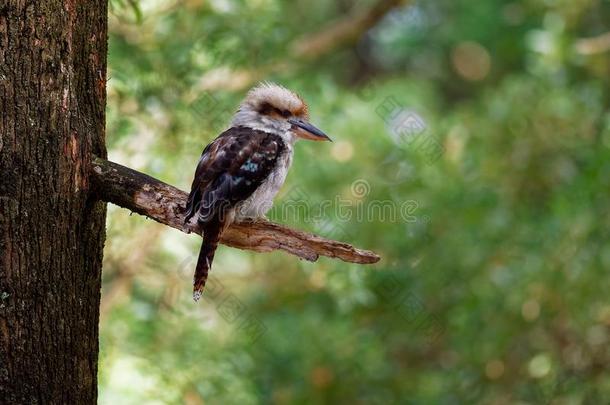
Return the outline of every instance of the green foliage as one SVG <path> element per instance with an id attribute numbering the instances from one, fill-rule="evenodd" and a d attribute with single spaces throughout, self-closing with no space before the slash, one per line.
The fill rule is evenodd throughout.
<path id="1" fill-rule="evenodd" d="M 374 403 L 446 404 L 463 403 L 601 403 L 610 396 L 609 351 L 610 305 L 608 301 L 610 254 L 608 195 L 610 176 L 609 49 L 583 48 L 582 39 L 604 34 L 610 14 L 610 3 L 601 1 L 416 1 L 387 15 L 354 46 L 342 46 L 321 57 L 301 61 L 292 55 L 292 42 L 355 9 L 365 9 L 374 2 L 238 1 L 115 2 L 110 27 L 108 138 L 110 158 L 188 190 L 200 151 L 223 129 L 245 91 L 236 84 L 258 77 L 277 81 L 300 92 L 311 106 L 312 121 L 332 136 L 335 144 L 298 143 L 293 168 L 270 218 L 379 252 L 384 259 L 375 266 L 357 266 L 323 258 L 312 264 L 281 253 L 256 254 L 220 247 L 205 300 L 194 305 L 190 297 L 190 279 L 200 241 L 116 208 L 110 208 L 104 275 L 100 384 L 100 403 Z M 405 117 L 425 122 L 425 130 L 407 134 L 395 129 Z"/>

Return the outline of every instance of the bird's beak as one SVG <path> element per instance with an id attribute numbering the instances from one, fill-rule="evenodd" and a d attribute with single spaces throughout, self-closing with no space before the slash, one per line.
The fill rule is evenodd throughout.
<path id="1" fill-rule="evenodd" d="M 293 125 L 292 131 L 298 136 L 302 138 L 307 139 L 318 141 L 332 141 L 324 132 L 312 125 L 312 124 L 301 119 L 292 118 L 287 121 Z"/>

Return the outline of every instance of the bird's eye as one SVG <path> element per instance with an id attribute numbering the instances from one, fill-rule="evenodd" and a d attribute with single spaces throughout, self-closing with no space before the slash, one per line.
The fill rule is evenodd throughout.
<path id="1" fill-rule="evenodd" d="M 273 111 L 273 107 L 268 103 L 263 103 L 259 108 L 259 113 L 263 115 L 266 115 Z"/>
<path id="2" fill-rule="evenodd" d="M 276 112 L 283 117 L 286 118 L 290 117 L 291 115 L 290 111 L 286 110 L 283 110 L 276 108 Z"/>

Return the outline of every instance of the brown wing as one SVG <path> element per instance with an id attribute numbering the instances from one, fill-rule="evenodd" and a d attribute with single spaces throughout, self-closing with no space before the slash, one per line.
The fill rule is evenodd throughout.
<path id="1" fill-rule="evenodd" d="M 282 138 L 277 135 L 244 127 L 235 127 L 227 130 L 205 148 L 199 161 L 188 200 L 185 222 L 197 213 L 199 222 L 206 223 L 212 218 L 221 215 L 241 201 L 246 199 L 263 183 L 277 163 L 277 160 L 285 148 Z"/>

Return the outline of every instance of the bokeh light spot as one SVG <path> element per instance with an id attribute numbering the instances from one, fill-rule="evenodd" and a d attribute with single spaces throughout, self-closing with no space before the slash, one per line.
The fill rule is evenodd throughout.
<path id="1" fill-rule="evenodd" d="M 491 64 L 491 58 L 488 51 L 482 46 L 475 42 L 466 41 L 458 44 L 453 50 L 451 57 L 452 63 L 455 70 L 463 79 L 470 81 L 480 81 L 486 78 L 490 72 Z"/>
<path id="2" fill-rule="evenodd" d="M 531 377 L 536 378 L 542 378 L 549 374 L 551 370 L 551 360 L 547 354 L 539 354 L 531 359 L 528 365 L 528 371 Z"/>
<path id="3" fill-rule="evenodd" d="M 539 317 L 540 311 L 540 307 L 539 303 L 535 300 L 529 300 L 524 302 L 521 309 L 522 315 L 525 320 L 530 322 L 535 320 Z"/>
<path id="4" fill-rule="evenodd" d="M 342 162 L 349 161 L 353 156 L 354 149 L 351 143 L 348 141 L 341 140 L 334 143 L 331 152 L 331 154 L 336 161 Z"/>
<path id="5" fill-rule="evenodd" d="M 504 374 L 505 368 L 504 362 L 500 360 L 497 359 L 490 361 L 486 364 L 485 371 L 486 376 L 490 379 L 493 380 L 500 378 Z"/>

